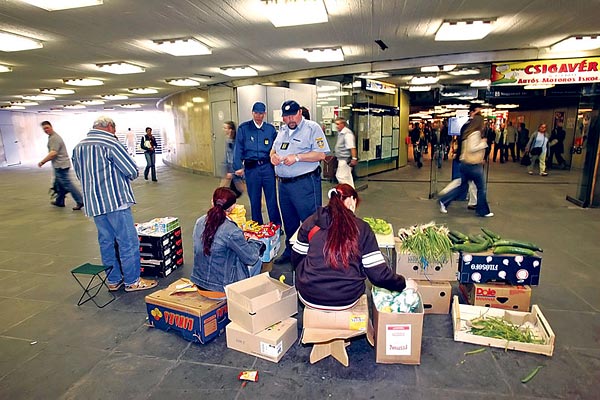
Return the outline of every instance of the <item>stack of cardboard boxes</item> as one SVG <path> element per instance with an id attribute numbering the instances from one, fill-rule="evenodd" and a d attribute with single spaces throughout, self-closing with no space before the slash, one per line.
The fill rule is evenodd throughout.
<path id="1" fill-rule="evenodd" d="M 298 330 L 296 318 L 289 318 L 297 313 L 297 294 L 296 289 L 270 277 L 268 272 L 225 286 L 228 304 L 229 317 L 231 321 L 226 328 L 227 344 L 229 348 L 274 362 L 278 362 L 298 338 Z"/>
<path id="2" fill-rule="evenodd" d="M 472 305 L 522 311 L 529 311 L 531 299 L 531 286 L 539 285 L 539 278 L 541 271 L 541 257 L 535 256 L 509 255 L 498 255 L 490 253 L 481 253 L 475 254 L 461 253 L 459 261 L 459 290 L 467 303 Z"/>
<path id="3" fill-rule="evenodd" d="M 167 218 L 157 218 L 145 223 L 137 224 L 137 228 L 140 248 L 141 266 L 141 276 L 152 276 L 165 277 L 178 268 L 182 266 L 184 262 L 181 229 L 177 218 L 165 217 Z"/>

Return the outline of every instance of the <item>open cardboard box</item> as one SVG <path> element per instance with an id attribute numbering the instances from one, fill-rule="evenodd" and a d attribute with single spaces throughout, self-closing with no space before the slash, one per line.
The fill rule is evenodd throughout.
<path id="1" fill-rule="evenodd" d="M 275 324 L 260 332 L 254 334 L 244 329 L 236 323 L 232 322 L 228 324 L 226 329 L 227 347 L 235 350 L 274 362 L 279 362 L 283 356 L 296 341 L 298 337 L 297 320 L 293 318 L 288 318 L 276 324 Z"/>
<path id="2" fill-rule="evenodd" d="M 297 293 L 295 288 L 270 277 L 268 271 L 256 276 L 233 283 L 225 286 L 230 320 L 234 322 L 251 333 L 255 334 L 278 322 L 282 321 L 297 313 Z"/>
<path id="3" fill-rule="evenodd" d="M 524 312 L 484 307 L 459 304 L 458 295 L 453 297 L 452 313 L 454 334 L 454 340 L 463 342 L 526 352 L 552 356 L 555 342 L 555 335 L 546 319 L 537 305 L 533 305 L 531 312 Z M 543 344 L 529 343 L 525 343 L 476 335 L 469 333 L 469 329 L 467 322 L 482 316 L 488 316 L 501 318 L 512 324 L 518 325 L 522 325 L 528 322 L 532 324 L 542 340 Z"/>

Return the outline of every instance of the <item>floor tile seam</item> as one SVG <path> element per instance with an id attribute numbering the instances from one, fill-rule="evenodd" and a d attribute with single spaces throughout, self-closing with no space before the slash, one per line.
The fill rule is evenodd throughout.
<path id="1" fill-rule="evenodd" d="M 242 395 L 244 387 L 244 382 L 240 382 L 238 390 L 234 398 L 234 400 L 238 400 Z M 254 370 L 257 362 L 258 362 L 258 358 L 254 356 L 254 360 L 250 369 L 250 370 Z"/>
<path id="2" fill-rule="evenodd" d="M 12 325 L 6 327 L 6 329 L 0 330 L 0 335 L 1 335 L 11 329 L 16 327 L 34 317 L 38 315 L 46 310 L 54 304 L 58 303 L 54 303 L 52 304 L 51 304 L 46 308 L 42 310 L 40 310 L 36 313 L 31 315 L 24 319 Z M 31 339 L 24 339 L 26 340 L 35 341 L 38 339 L 29 338 Z M 22 300 L 24 299 L 20 299 L 18 300 Z"/>
<path id="3" fill-rule="evenodd" d="M 501 376 L 503 381 L 508 388 L 509 394 L 510 392 L 510 397 L 514 398 L 515 394 L 512 386 L 510 383 L 509 377 L 505 374 L 504 370 L 501 366 L 498 360 L 491 351 L 490 356 L 495 367 L 497 371 L 499 371 L 500 376 Z M 484 346 L 485 349 L 489 346 Z M 506 353 L 506 348 L 505 351 Z"/>
<path id="4" fill-rule="evenodd" d="M 154 393 L 156 389 L 160 387 L 162 383 L 166 378 L 175 368 L 181 364 L 181 360 L 186 351 L 189 349 L 193 342 L 188 342 L 184 349 L 181 350 L 181 351 L 175 360 L 168 360 L 173 363 L 171 366 L 167 367 L 161 377 L 157 381 L 155 385 L 147 390 L 144 396 L 139 397 L 143 399 L 148 399 Z M 155 357 L 158 358 L 160 357 Z"/>
<path id="5" fill-rule="evenodd" d="M 13 372 L 23 365 L 24 365 L 39 356 L 39 354 L 43 352 L 44 348 L 34 354 L 30 357 L 25 360 L 21 363 L 14 365 L 11 371 L 4 375 L 0 377 L 0 384 L 5 379 L 10 376 Z"/>
<path id="6" fill-rule="evenodd" d="M 584 372 L 588 377 L 594 379 L 595 377 L 591 371 L 583 364 L 577 358 L 572 351 L 573 350 L 591 350 L 589 349 L 584 349 L 566 346 L 564 347 L 566 351 L 566 352 L 569 356 Z M 595 349 L 593 350 L 597 350 L 599 349 Z M 598 371 L 593 371 L 596 372 Z"/>
<path id="7" fill-rule="evenodd" d="M 596 311 L 586 311 L 567 309 L 563 309 L 547 307 L 544 307 L 543 312 L 549 312 L 547 311 L 554 312 L 566 312 L 583 314 L 590 315 L 596 315 L 600 314 L 600 312 Z"/>
<path id="8" fill-rule="evenodd" d="M 51 277 L 59 277 L 63 275 L 61 274 L 55 274 L 41 273 L 32 271 L 22 270 L 4 269 L 0 268 L 0 272 L 13 272 L 21 274 L 30 274 L 37 275 L 50 278 Z M 69 271 L 64 271 L 69 273 L 71 272 Z"/>
<path id="9" fill-rule="evenodd" d="M 579 292 L 574 289 L 569 285 L 567 285 L 567 289 L 571 291 L 574 295 L 590 307 L 590 308 L 595 311 L 593 312 L 600 313 L 600 309 L 597 308 L 586 300 L 586 299 L 579 295 Z"/>
<path id="10" fill-rule="evenodd" d="M 0 300 L 4 300 L 2 299 L 9 300 L 24 300 L 32 302 L 43 303 L 47 303 L 49 307 L 50 306 L 57 304 L 58 302 L 44 300 L 32 299 L 25 299 L 16 297 L 8 296 L 0 296 Z"/>

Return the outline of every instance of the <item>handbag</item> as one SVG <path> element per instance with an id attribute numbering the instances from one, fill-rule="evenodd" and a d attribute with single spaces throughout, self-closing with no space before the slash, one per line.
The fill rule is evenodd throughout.
<path id="1" fill-rule="evenodd" d="M 542 153 L 542 147 L 533 147 L 530 152 L 530 154 L 535 156 L 536 155 L 541 155 Z"/>
<path id="2" fill-rule="evenodd" d="M 522 158 L 521 161 L 521 165 L 526 166 L 532 165 L 531 164 L 531 159 L 529 153 L 525 153 Z"/>

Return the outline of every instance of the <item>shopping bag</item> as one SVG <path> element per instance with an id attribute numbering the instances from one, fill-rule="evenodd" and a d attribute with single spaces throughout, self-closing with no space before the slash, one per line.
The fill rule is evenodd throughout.
<path id="1" fill-rule="evenodd" d="M 529 166 L 531 163 L 531 159 L 529 153 L 525 153 L 522 158 L 521 161 L 521 165 L 525 166 Z"/>

